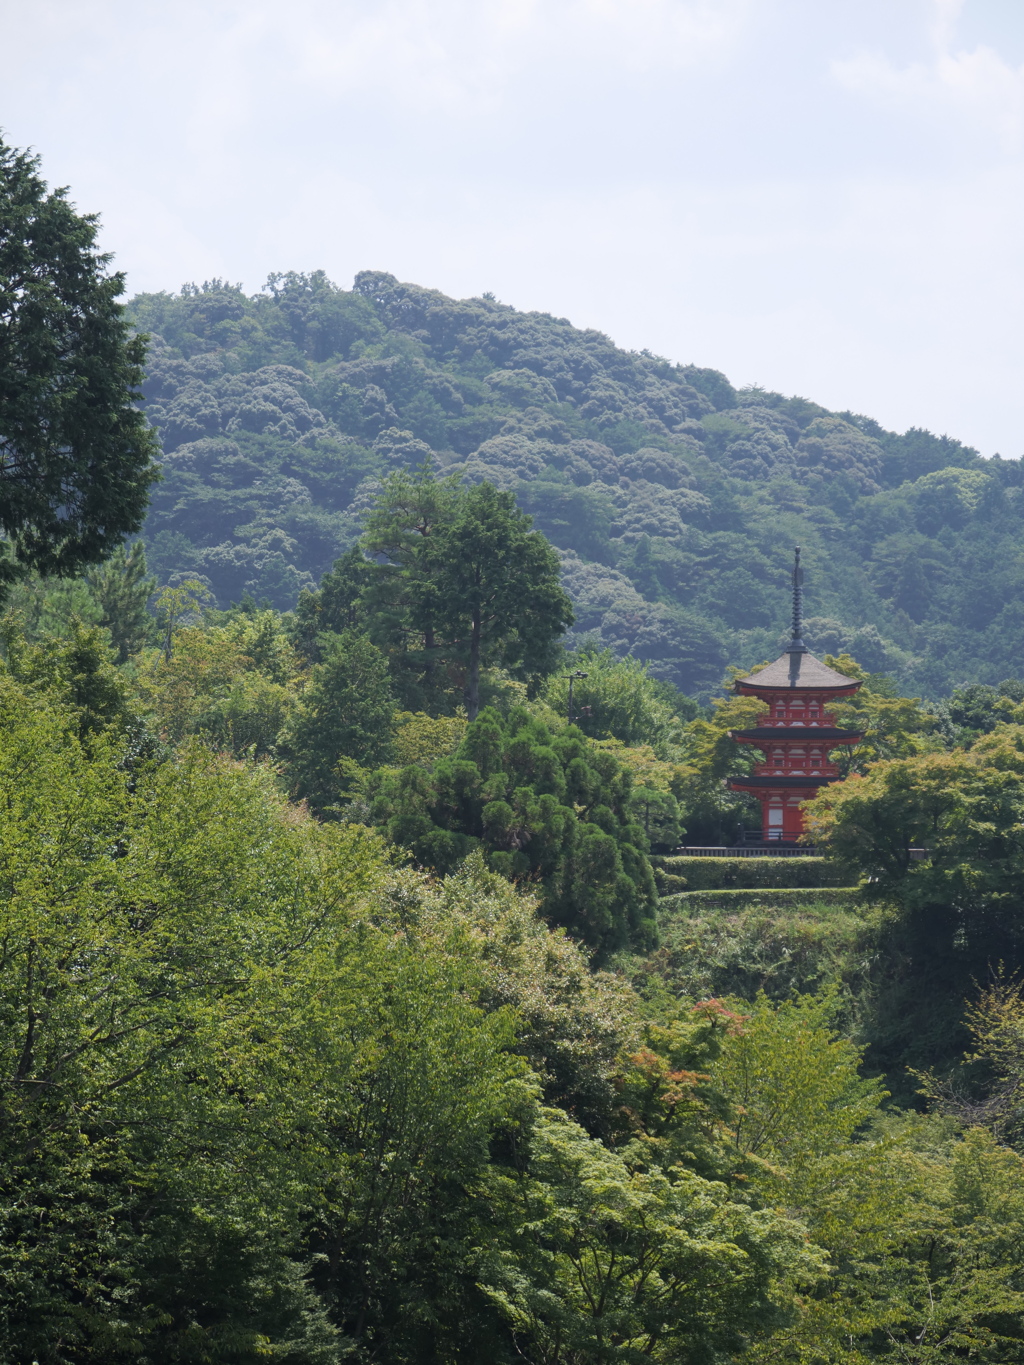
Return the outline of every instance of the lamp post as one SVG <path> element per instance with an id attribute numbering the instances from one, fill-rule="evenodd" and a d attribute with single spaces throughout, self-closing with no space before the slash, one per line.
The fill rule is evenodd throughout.
<path id="1" fill-rule="evenodd" d="M 568 675 L 568 699 L 567 718 L 570 724 L 574 723 L 573 694 L 573 688 L 575 680 L 581 680 L 587 678 L 588 674 L 577 669 L 575 672 Z"/>

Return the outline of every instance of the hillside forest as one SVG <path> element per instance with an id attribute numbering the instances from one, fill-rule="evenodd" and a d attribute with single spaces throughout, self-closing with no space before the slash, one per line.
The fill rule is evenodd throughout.
<path id="1" fill-rule="evenodd" d="M 568 643 L 582 639 L 650 663 L 653 674 L 706 701 L 729 663 L 751 664 L 775 655 L 786 614 L 786 569 L 793 544 L 803 545 L 813 574 L 807 642 L 819 654 L 850 651 L 871 671 L 890 673 L 904 690 L 937 699 L 965 681 L 995 684 L 1019 671 L 1022 471 L 1019 459 L 984 459 L 958 440 L 913 429 L 898 436 L 869 418 L 756 389 L 737 390 L 719 372 L 620 350 L 604 336 L 545 314 L 519 312 L 488 297 L 462 301 L 368 270 L 345 292 L 318 273 L 277 275 L 253 297 L 222 281 L 132 299 L 129 316 L 152 338 L 144 385 L 146 413 L 160 434 L 164 464 L 144 532 L 151 566 L 162 582 L 175 573 L 193 573 L 207 582 L 221 607 L 248 596 L 288 610 L 358 538 L 366 510 L 387 474 L 431 461 L 438 472 L 510 490 L 558 552 L 576 617 Z"/>
<path id="2" fill-rule="evenodd" d="M 164 451 L 142 533 L 59 573 L 12 568 L 0 615 L 0 1360 L 15 1365 L 342 1365 L 732 1365 L 1007 1365 L 1024 1361 L 1024 688 L 1017 654 L 1018 466 L 922 431 L 895 436 L 866 419 L 732 386 L 719 373 L 619 351 L 601 335 L 482 299 L 457 302 L 371 271 L 344 292 L 318 274 L 276 276 L 253 298 L 221 282 L 133 300 L 125 317 L 152 339 L 141 386 Z M 729 736 L 762 709 L 728 684 L 779 652 L 793 544 L 804 546 L 812 648 L 862 688 L 832 710 L 865 737 L 808 812 L 812 857 L 690 857 L 688 845 L 730 844 L 756 814 L 724 781 L 751 761 Z"/>

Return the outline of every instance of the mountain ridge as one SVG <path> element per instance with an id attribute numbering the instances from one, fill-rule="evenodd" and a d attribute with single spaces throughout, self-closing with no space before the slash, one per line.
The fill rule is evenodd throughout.
<path id="1" fill-rule="evenodd" d="M 153 337 L 145 387 L 146 408 L 161 437 L 165 464 L 144 534 L 159 576 L 199 573 L 223 603 L 248 593 L 286 609 L 357 539 L 363 514 L 389 470 L 431 462 L 441 471 L 510 489 L 559 551 L 578 618 L 569 644 L 586 638 L 648 661 L 653 673 L 705 698 L 716 689 L 727 663 L 751 665 L 777 652 L 788 614 L 788 567 L 793 543 L 806 546 L 809 645 L 818 653 L 851 650 L 870 670 L 891 672 L 903 687 L 937 697 L 963 681 L 995 682 L 1016 671 L 1024 622 L 1024 528 L 1020 461 L 984 458 L 960 441 L 919 429 L 890 433 L 872 419 L 756 388 L 738 390 L 717 370 L 617 348 L 604 334 L 543 313 L 522 313 L 489 297 L 458 301 L 378 271 L 363 271 L 347 292 L 322 273 L 273 275 L 255 296 L 217 279 L 173 294 L 139 295 L 129 304 L 134 322 Z"/>

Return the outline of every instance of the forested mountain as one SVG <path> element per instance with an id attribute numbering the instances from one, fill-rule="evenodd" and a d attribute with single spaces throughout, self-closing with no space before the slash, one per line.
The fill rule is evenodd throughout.
<path id="1" fill-rule="evenodd" d="M 736 390 L 720 372 L 620 350 L 603 335 L 545 314 L 519 312 L 488 297 L 462 301 L 367 270 L 344 292 L 319 273 L 278 275 L 255 297 L 221 281 L 133 299 L 132 317 L 153 339 L 144 394 L 164 448 L 164 482 L 156 488 L 145 534 L 152 567 L 165 579 L 185 572 L 204 575 L 222 604 L 250 595 L 285 610 L 355 541 L 382 475 L 432 459 L 438 469 L 510 489 L 560 552 L 577 619 L 569 645 L 582 636 L 650 662 L 654 674 L 703 695 L 716 686 L 727 663 L 753 664 L 775 652 L 787 615 L 788 563 L 794 542 L 807 547 L 810 646 L 818 652 L 851 650 L 867 668 L 894 674 L 903 687 L 939 697 L 964 680 L 998 681 L 1019 671 L 1024 575 L 1020 461 L 983 458 L 959 441 L 914 429 L 898 436 L 866 418 L 756 389 Z"/>

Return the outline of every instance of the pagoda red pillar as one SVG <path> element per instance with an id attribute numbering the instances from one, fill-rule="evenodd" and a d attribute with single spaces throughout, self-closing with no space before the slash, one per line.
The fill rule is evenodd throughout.
<path id="1" fill-rule="evenodd" d="M 828 701 L 853 695 L 862 684 L 828 667 L 810 653 L 801 638 L 802 575 L 798 548 L 793 576 L 794 600 L 792 640 L 784 653 L 768 667 L 735 681 L 739 694 L 760 697 L 766 708 L 753 729 L 730 731 L 732 740 L 760 748 L 763 759 L 749 776 L 730 778 L 729 788 L 752 793 L 761 803 L 763 840 L 773 842 L 796 842 L 805 829 L 802 804 L 814 797 L 823 786 L 840 779 L 839 767 L 829 757 L 836 748 L 856 745 L 863 737 L 861 732 L 837 727 L 833 716 L 824 709 Z"/>

